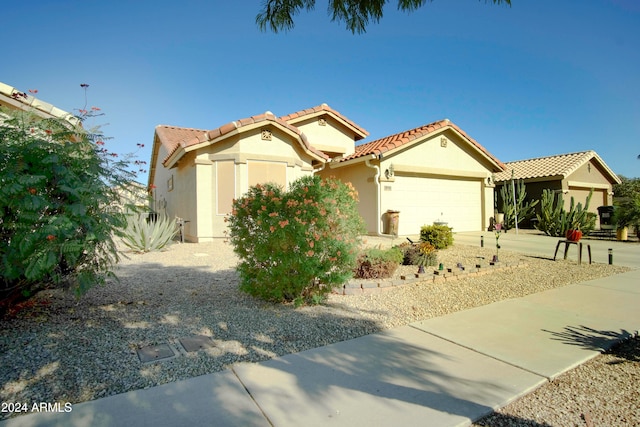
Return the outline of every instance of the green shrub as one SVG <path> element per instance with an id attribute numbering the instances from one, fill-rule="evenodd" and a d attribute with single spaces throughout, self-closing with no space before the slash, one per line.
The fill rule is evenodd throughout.
<path id="1" fill-rule="evenodd" d="M 316 302 L 334 287 L 341 284 L 351 276 L 355 266 L 360 237 L 364 232 L 364 224 L 357 210 L 357 194 L 351 185 L 332 178 L 324 180 L 317 176 L 306 176 L 292 183 L 288 192 L 273 184 L 258 185 L 250 188 L 247 194 L 234 202 L 232 214 L 227 217 L 230 240 L 240 260 L 238 267 L 242 290 L 252 295 L 271 301 Z"/>
<path id="2" fill-rule="evenodd" d="M 165 216 L 160 216 L 153 220 L 149 218 L 148 214 L 140 213 L 132 213 L 126 217 L 126 226 L 122 231 L 122 242 L 131 249 L 137 252 L 147 252 L 160 250 L 164 248 L 169 244 L 178 232 L 177 224 L 175 220 L 170 219 Z"/>
<path id="3" fill-rule="evenodd" d="M 403 261 L 404 255 L 400 248 L 395 247 L 387 250 L 374 248 L 370 248 L 364 251 L 358 258 L 356 267 L 354 270 L 354 277 L 363 279 L 380 278 L 387 278 L 392 277 L 400 263 Z"/>
<path id="4" fill-rule="evenodd" d="M 96 132 L 89 132 L 63 119 L 44 119 L 28 112 L 7 110 L 0 114 L 0 238 L 0 299 L 8 303 L 22 296 L 28 296 L 45 287 L 59 287 L 70 288 L 80 295 L 96 284 L 104 283 L 107 277 L 113 277 L 112 269 L 118 258 L 113 236 L 114 229 L 124 226 L 124 215 L 110 208 L 120 199 L 116 188 L 132 181 L 133 173 L 127 171 L 129 163 L 104 150 L 102 136 Z"/>
<path id="5" fill-rule="evenodd" d="M 449 246 L 453 244 L 453 237 L 452 228 L 445 225 L 432 225 L 428 226 L 426 225 L 421 227 L 420 234 L 420 240 L 423 242 L 427 242 L 433 245 L 437 249 L 445 249 Z"/>

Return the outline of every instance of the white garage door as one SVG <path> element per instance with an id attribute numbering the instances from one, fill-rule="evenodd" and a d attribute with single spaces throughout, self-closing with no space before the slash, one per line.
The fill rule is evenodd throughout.
<path id="1" fill-rule="evenodd" d="M 482 195 L 481 182 L 477 180 L 464 180 L 403 176 L 396 175 L 394 183 L 382 183 L 383 201 L 389 200 L 391 204 L 385 206 L 385 209 L 394 209 L 400 211 L 399 234 L 404 235 L 418 234 L 421 226 L 430 225 L 435 221 L 445 221 L 456 232 L 482 230 Z"/>

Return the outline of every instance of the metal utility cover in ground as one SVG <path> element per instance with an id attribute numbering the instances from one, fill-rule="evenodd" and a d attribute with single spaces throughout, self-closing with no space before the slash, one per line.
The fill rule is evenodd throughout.
<path id="1" fill-rule="evenodd" d="M 180 338 L 179 341 L 184 348 L 188 352 L 194 352 L 205 349 L 209 348 L 214 347 L 214 344 L 210 337 L 204 336 L 191 336 L 193 337 Z"/>
<path id="2" fill-rule="evenodd" d="M 173 351 L 167 343 L 158 345 L 143 347 L 137 350 L 138 355 L 141 362 L 150 362 L 164 359 L 173 357 L 175 355 Z"/>

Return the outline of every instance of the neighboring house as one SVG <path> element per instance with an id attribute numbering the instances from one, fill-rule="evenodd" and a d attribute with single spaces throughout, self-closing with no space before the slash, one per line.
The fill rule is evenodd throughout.
<path id="1" fill-rule="evenodd" d="M 149 180 L 155 210 L 171 217 L 179 217 L 185 220 L 185 239 L 200 242 L 223 236 L 226 229 L 225 216 L 231 212 L 233 199 L 240 197 L 252 186 L 259 183 L 273 182 L 286 188 L 289 183 L 303 176 L 313 174 L 333 156 L 353 154 L 356 141 L 368 136 L 367 132 L 327 105 L 323 105 L 278 118 L 270 112 L 228 123 L 214 130 L 203 130 L 160 125 L 156 127 L 154 139 Z"/>
<path id="2" fill-rule="evenodd" d="M 359 146 L 355 143 L 369 135 L 365 130 L 325 104 L 316 107 L 277 118 L 271 112 L 226 124 L 214 130 L 206 130 L 165 126 L 156 126 L 149 179 L 155 211 L 186 219 L 185 233 L 187 240 L 199 242 L 223 236 L 226 229 L 224 217 L 230 213 L 233 199 L 241 196 L 256 183 L 274 182 L 283 186 L 302 176 L 317 173 L 324 177 L 333 176 L 352 183 L 359 192 L 360 210 L 370 235 L 384 232 L 385 211 L 391 210 L 401 211 L 399 234 L 418 234 L 421 226 L 436 221 L 446 222 L 457 231 L 481 230 L 487 227 L 494 212 L 494 187 L 491 176 L 503 169 L 502 163 L 447 119 Z"/>
<path id="3" fill-rule="evenodd" d="M 583 206 L 590 191 L 594 190 L 589 207 L 589 211 L 598 214 L 597 207 L 612 205 L 613 185 L 621 182 L 617 176 L 606 164 L 594 150 L 585 151 L 517 161 L 505 163 L 506 168 L 504 172 L 495 175 L 496 187 L 498 200 L 500 187 L 511 179 L 512 175 L 517 180 L 524 180 L 527 193 L 527 200 L 540 200 L 544 189 L 548 189 L 563 194 L 565 209 L 569 209 L 571 197 L 573 197 L 576 204 L 580 202 Z M 599 217 L 595 226 L 599 227 Z M 499 199 L 498 208 L 500 209 L 501 203 Z"/>
<path id="4" fill-rule="evenodd" d="M 65 119 L 74 125 L 77 125 L 81 122 L 72 114 L 62 110 L 48 103 L 42 101 L 27 93 L 22 92 L 11 86 L 0 82 L 0 107 L 12 109 L 30 111 L 44 118 L 60 118 Z"/>
<path id="5" fill-rule="evenodd" d="M 133 208 L 147 214 L 149 209 L 149 194 L 146 186 L 135 181 L 132 181 L 125 185 L 115 188 L 115 189 L 119 196 L 119 200 L 110 206 L 113 208 L 122 212 L 126 212 Z"/>
<path id="6" fill-rule="evenodd" d="M 57 118 L 66 120 L 73 126 L 82 127 L 81 120 L 71 113 L 62 110 L 48 103 L 34 97 L 33 94 L 22 92 L 11 86 L 0 82 L 0 109 L 23 110 L 34 114 L 38 117 L 45 119 Z M 125 204 L 131 204 L 136 206 L 141 209 L 146 209 L 148 198 L 146 188 L 141 184 L 133 181 L 131 185 L 117 190 L 121 196 L 121 200 L 114 206 L 118 209 L 122 208 Z M 0 111 L 0 120 L 2 120 L 2 114 Z"/>
<path id="7" fill-rule="evenodd" d="M 359 193 L 359 211 L 365 220 L 369 234 L 377 234 L 390 230 L 385 224 L 385 214 L 389 211 L 400 211 L 398 234 L 403 235 L 418 234 L 421 226 L 443 221 L 455 231 L 479 231 L 487 228 L 494 213 L 494 184 L 491 176 L 503 170 L 503 164 L 482 146 L 449 120 L 446 119 L 357 146 L 354 153 L 332 161 L 320 172 L 322 176 L 334 175 L 342 180 L 351 182 Z"/>

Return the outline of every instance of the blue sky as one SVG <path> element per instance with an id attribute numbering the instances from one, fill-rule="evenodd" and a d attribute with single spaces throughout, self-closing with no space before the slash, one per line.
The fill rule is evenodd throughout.
<path id="1" fill-rule="evenodd" d="M 370 25 L 366 34 L 354 35 L 327 17 L 326 1 L 318 0 L 314 11 L 298 15 L 295 28 L 287 33 L 261 33 L 254 22 L 263 0 L 104 1 L 24 0 L 3 4 L 0 34 L 3 44 L 0 81 L 22 90 L 38 89 L 37 97 L 71 112 L 85 106 L 81 83 L 88 83 L 88 106 L 99 106 L 106 115 L 93 120 L 113 139 L 108 142 L 114 152 L 136 152 L 136 143 L 145 144 L 138 158 L 149 161 L 155 125 L 163 124 L 208 129 L 269 110 L 281 116 L 325 102 L 370 132 L 369 141 L 448 117 L 503 162 L 594 149 L 616 173 L 634 178 L 640 174 L 640 0 L 512 0 L 512 8 L 474 0 L 435 0 L 410 15 L 396 11 L 396 0 L 387 5 L 382 22 Z M 146 184 L 145 173 L 138 180 Z"/>

